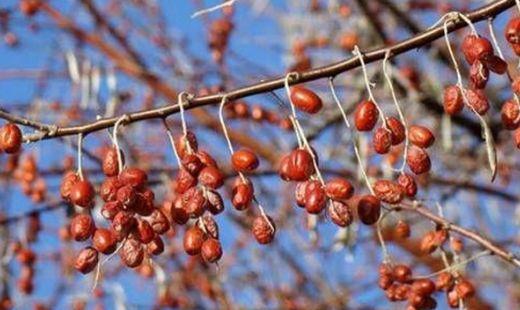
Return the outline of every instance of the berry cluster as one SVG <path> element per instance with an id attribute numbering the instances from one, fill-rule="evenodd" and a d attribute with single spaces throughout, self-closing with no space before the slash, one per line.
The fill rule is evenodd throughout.
<path id="1" fill-rule="evenodd" d="M 91 213 L 94 203 L 96 192 L 92 184 L 75 172 L 68 172 L 63 178 L 60 190 L 63 199 L 81 208 L 83 213 L 75 214 L 70 223 L 70 235 L 76 241 L 81 242 L 92 238 L 92 245 L 82 249 L 76 258 L 75 268 L 82 273 L 90 273 L 99 262 L 99 252 L 106 255 L 113 254 L 120 245 L 119 255 L 124 264 L 133 268 L 139 266 L 146 255 L 158 255 L 164 251 L 164 244 L 161 236 L 170 230 L 170 222 L 162 211 L 154 206 L 154 193 L 147 185 L 147 173 L 138 168 L 129 167 L 120 171 L 118 164 L 118 151 L 114 148 L 110 148 L 103 157 L 103 171 L 106 177 L 99 189 L 99 195 L 104 202 L 103 206 L 100 211 L 101 215 L 111 223 L 107 228 L 97 227 Z"/>
<path id="2" fill-rule="evenodd" d="M 388 300 L 393 302 L 400 301 L 408 301 L 408 310 L 421 309 L 435 309 L 437 306 L 437 301 L 433 298 L 434 292 L 442 291 L 446 292 L 448 306 L 455 308 L 459 306 L 460 301 L 472 297 L 475 292 L 474 286 L 466 279 L 448 272 L 443 272 L 438 275 L 435 282 L 427 278 L 420 278 L 414 279 L 412 276 L 412 271 L 409 266 L 402 264 L 393 265 L 389 263 L 382 263 L 379 268 L 379 287 L 384 290 Z"/>
<path id="3" fill-rule="evenodd" d="M 298 206 L 304 208 L 310 214 L 320 214 L 326 207 L 329 218 L 337 225 L 341 227 L 345 227 L 351 224 L 353 220 L 352 211 L 345 201 L 352 197 L 354 193 L 354 188 L 348 180 L 341 178 L 335 178 L 324 183 L 319 179 L 316 169 L 318 165 L 318 155 L 312 150 L 313 154 L 311 154 L 308 148 L 302 147 L 294 150 L 282 157 L 280 162 L 278 171 L 282 180 L 297 182 L 295 193 L 296 202 Z M 291 88 L 290 97 L 291 101 L 297 109 L 309 114 L 314 114 L 319 112 L 323 105 L 321 99 L 313 91 L 301 86 Z"/>

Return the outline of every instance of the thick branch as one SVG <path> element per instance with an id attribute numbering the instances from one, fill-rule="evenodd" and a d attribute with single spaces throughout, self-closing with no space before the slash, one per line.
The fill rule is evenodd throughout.
<path id="1" fill-rule="evenodd" d="M 220 103 L 224 95 L 229 100 L 234 100 L 268 92 L 284 87 L 285 75 L 233 90 L 225 93 L 194 98 L 186 105 L 186 109 L 191 109 L 203 106 Z M 428 44 L 444 36 L 442 25 L 427 30 L 415 36 L 387 47 L 364 52 L 365 63 L 369 63 L 382 60 L 387 52 L 393 57 Z M 302 72 L 290 82 L 296 84 L 315 80 L 323 78 L 332 77 L 359 67 L 360 63 L 357 56 L 349 59 L 326 66 Z M 29 142 L 61 136 L 74 135 L 80 133 L 86 134 L 113 126 L 119 117 L 115 117 L 100 120 L 84 125 L 59 128 L 53 132 L 47 132 L 25 136 L 25 141 Z M 478 22 L 497 15 L 516 4 L 514 0 L 500 0 L 480 8 L 465 15 L 473 22 Z M 126 124 L 148 119 L 161 118 L 178 112 L 180 108 L 176 105 L 172 105 L 154 109 L 129 113 Z M 115 52 L 119 65 L 132 75 L 139 76 L 165 93 L 170 93 L 168 87 L 159 82 L 156 76 L 142 76 L 143 74 L 135 64 L 122 61 L 115 50 L 105 50 L 109 55 Z M 62 26 L 74 32 L 78 31 L 71 27 L 70 23 L 51 9 L 47 8 L 50 14 L 57 19 Z M 450 33 L 468 25 L 459 18 L 452 21 L 447 27 Z M 93 39 L 91 35 L 84 39 Z M 94 42 L 99 44 L 99 39 Z"/>

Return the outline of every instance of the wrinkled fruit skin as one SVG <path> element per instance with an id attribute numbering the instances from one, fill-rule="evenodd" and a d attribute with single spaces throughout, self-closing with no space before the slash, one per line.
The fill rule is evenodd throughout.
<path id="1" fill-rule="evenodd" d="M 328 207 L 327 211 L 330 218 L 332 222 L 340 227 L 346 227 L 350 225 L 353 221 L 353 217 L 352 212 L 347 204 L 339 201 L 331 201 Z"/>
<path id="2" fill-rule="evenodd" d="M 207 166 L 201 171 L 198 177 L 199 182 L 208 187 L 212 189 L 217 189 L 221 187 L 224 183 L 224 177 L 222 173 L 219 169 L 212 166 Z"/>
<path id="3" fill-rule="evenodd" d="M 466 92 L 468 103 L 477 113 L 481 115 L 485 115 L 488 110 L 489 110 L 490 106 L 487 98 L 485 94 L 482 90 L 478 89 L 473 90 L 469 88 Z"/>
<path id="4" fill-rule="evenodd" d="M 392 145 L 392 135 L 390 131 L 382 127 L 379 127 L 375 132 L 373 136 L 372 144 L 376 153 L 380 154 L 384 154 L 388 153 Z"/>
<path id="5" fill-rule="evenodd" d="M 113 177 L 118 175 L 119 171 L 118 156 L 118 152 L 116 148 L 115 147 L 111 147 L 105 154 L 102 161 L 102 169 L 104 174 L 109 177 Z M 124 157 L 121 151 L 122 162 L 124 165 Z"/>
<path id="6" fill-rule="evenodd" d="M 120 250 L 120 257 L 125 265 L 131 268 L 135 268 L 141 264 L 144 258 L 144 250 L 141 243 L 137 240 L 133 239 L 126 239 L 123 244 Z"/>
<path id="7" fill-rule="evenodd" d="M 493 49 L 492 45 L 490 41 L 482 37 L 475 35 L 467 35 L 463 40 L 461 49 L 467 62 L 471 65 L 477 61 L 477 60 L 484 61 L 488 58 L 493 55 Z"/>
<path id="8" fill-rule="evenodd" d="M 443 97 L 443 101 L 444 111 L 449 115 L 455 115 L 459 113 L 463 110 L 464 106 L 464 102 L 463 97 L 461 91 L 459 87 L 455 85 L 450 85 L 444 89 Z"/>
<path id="9" fill-rule="evenodd" d="M 87 247 L 80 251 L 80 252 L 77 257 L 74 265 L 75 269 L 83 274 L 87 274 L 91 272 L 96 266 L 98 262 L 98 253 L 95 249 L 91 247 Z"/>
<path id="10" fill-rule="evenodd" d="M 18 152 L 21 148 L 22 138 L 22 133 L 18 126 L 12 123 L 8 123 L 0 128 L 0 149 L 9 154 L 13 154 Z"/>
<path id="11" fill-rule="evenodd" d="M 514 17 L 509 20 L 509 21 L 506 26 L 505 31 L 505 36 L 508 42 L 512 44 L 520 44 L 520 17 Z"/>
<path id="12" fill-rule="evenodd" d="M 365 195 L 359 200 L 357 210 L 358 216 L 361 222 L 366 225 L 371 225 L 375 224 L 378 220 L 380 216 L 380 211 L 381 207 L 380 200 L 376 197 L 372 195 Z"/>
<path id="13" fill-rule="evenodd" d="M 269 216 L 265 216 L 259 215 L 254 220 L 252 226 L 252 232 L 255 238 L 259 244 L 266 244 L 271 243 L 275 236 L 276 228 L 272 220 Z"/>
<path id="14" fill-rule="evenodd" d="M 507 100 L 503 105 L 501 109 L 501 115 L 502 123 L 507 130 L 514 130 L 518 128 L 520 124 L 520 105 L 516 102 L 513 100 Z"/>
<path id="15" fill-rule="evenodd" d="M 399 176 L 397 181 L 400 186 L 402 187 L 403 191 L 406 196 L 411 198 L 416 196 L 418 190 L 417 185 L 414 179 L 411 175 L 404 173 Z"/>
<path id="16" fill-rule="evenodd" d="M 375 104 L 371 101 L 364 101 L 358 105 L 355 111 L 354 116 L 355 126 L 358 131 L 371 131 L 376 124 L 379 117 L 379 112 Z"/>
<path id="17" fill-rule="evenodd" d="M 469 76 L 470 78 L 470 82 L 473 87 L 473 88 L 482 89 L 486 87 L 489 77 L 489 69 L 486 67 L 484 65 L 481 61 L 477 61 L 471 65 Z"/>
<path id="18" fill-rule="evenodd" d="M 416 125 L 412 125 L 409 129 L 409 139 L 411 143 L 419 147 L 423 148 L 427 148 L 431 146 L 435 142 L 435 138 L 431 131 L 427 128 L 423 126 Z"/>
<path id="19" fill-rule="evenodd" d="M 431 167 L 431 161 L 428 154 L 424 149 L 417 147 L 411 146 L 408 151 L 406 160 L 407 164 L 412 172 L 418 175 L 425 173 L 430 171 Z"/>
<path id="20" fill-rule="evenodd" d="M 393 117 L 388 117 L 387 120 L 387 124 L 389 131 L 390 129 L 391 135 L 392 145 L 397 145 L 401 143 L 405 140 L 406 136 L 405 128 L 403 124 L 397 118 Z"/>
<path id="21" fill-rule="evenodd" d="M 314 114 L 319 112 L 323 106 L 322 101 L 318 95 L 312 91 L 304 87 L 300 86 L 295 86 L 291 88 L 290 98 L 295 107 L 302 111 L 310 114 Z"/>
<path id="22" fill-rule="evenodd" d="M 70 227 L 70 231 L 71 235 L 75 241 L 85 241 L 94 233 L 95 227 L 94 221 L 90 215 L 84 214 L 78 214 L 71 220 Z"/>
<path id="23" fill-rule="evenodd" d="M 375 194 L 381 201 L 392 204 L 396 204 L 402 201 L 404 195 L 403 188 L 398 184 L 392 181 L 388 180 L 377 180 L 373 187 Z"/>
<path id="24" fill-rule="evenodd" d="M 203 259 L 208 263 L 214 263 L 218 261 L 222 256 L 222 248 L 220 242 L 216 239 L 213 238 L 209 238 L 203 242 L 201 249 L 201 254 Z"/>

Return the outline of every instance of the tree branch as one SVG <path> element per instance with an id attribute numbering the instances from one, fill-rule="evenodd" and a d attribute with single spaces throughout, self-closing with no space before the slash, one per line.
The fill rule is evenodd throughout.
<path id="1" fill-rule="evenodd" d="M 264 93 L 284 87 L 285 76 L 281 76 L 219 94 L 193 98 L 189 103 L 185 105 L 185 109 L 192 109 L 208 105 L 220 103 L 224 95 L 229 101 Z M 391 58 L 417 48 L 424 46 L 444 36 L 443 26 L 437 26 L 420 33 L 415 36 L 388 47 L 370 50 L 363 53 L 365 63 L 371 63 L 383 59 L 386 53 L 390 52 Z M 29 142 L 82 133 L 86 134 L 113 126 L 119 117 L 113 117 L 99 120 L 85 125 L 58 128 L 52 132 L 44 132 L 25 136 L 24 141 Z M 297 84 L 334 76 L 344 73 L 359 67 L 360 63 L 357 56 L 346 60 L 300 73 L 292 80 L 292 84 Z M 136 64 L 131 62 L 122 60 L 119 53 L 110 48 L 105 51 L 108 55 L 112 55 L 122 68 L 132 75 L 137 76 L 153 85 L 164 94 L 170 93 L 171 89 L 159 82 L 156 76 L 142 76 L 144 74 Z M 474 23 L 499 14 L 516 4 L 514 0 L 499 0 L 466 14 L 469 19 Z M 179 112 L 179 108 L 177 104 L 153 109 L 129 113 L 126 124 L 144 120 L 164 117 Z M 69 21 L 65 19 L 51 8 L 45 5 L 45 10 L 55 18 L 62 26 L 99 45 L 99 41 L 92 36 L 84 33 L 78 33 L 77 29 L 71 26 Z M 454 20 L 447 27 L 448 32 L 452 32 L 468 25 L 459 18 Z"/>

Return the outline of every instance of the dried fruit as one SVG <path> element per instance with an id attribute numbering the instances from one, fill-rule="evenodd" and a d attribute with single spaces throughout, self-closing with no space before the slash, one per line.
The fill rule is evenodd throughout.
<path id="1" fill-rule="evenodd" d="M 113 177 L 118 175 L 119 173 L 118 155 L 118 151 L 115 147 L 111 147 L 105 154 L 102 161 L 102 169 L 104 174 L 109 177 Z M 122 152 L 121 151 L 121 157 L 124 164 L 124 157 Z"/>
<path id="2" fill-rule="evenodd" d="M 238 172 L 250 172 L 254 170 L 258 167 L 259 163 L 258 158 L 254 152 L 248 149 L 241 149 L 234 152 L 231 159 L 232 165 L 234 169 Z"/>
<path id="3" fill-rule="evenodd" d="M 115 216 L 111 224 L 112 228 L 116 235 L 119 240 L 121 240 L 128 235 L 128 233 L 136 227 L 137 223 L 136 219 L 131 212 L 123 211 L 119 211 Z"/>
<path id="4" fill-rule="evenodd" d="M 341 227 L 346 227 L 351 224 L 353 220 L 353 216 L 349 206 L 345 203 L 338 201 L 331 201 L 327 209 L 328 214 L 333 223 Z"/>
<path id="5" fill-rule="evenodd" d="M 70 201 L 70 193 L 72 188 L 80 179 L 77 173 L 76 173 L 72 171 L 68 171 L 64 176 L 60 185 L 60 191 L 61 197 L 65 200 Z"/>
<path id="6" fill-rule="evenodd" d="M 434 135 L 433 135 L 429 129 L 423 126 L 415 125 L 411 125 L 408 132 L 409 134 L 409 139 L 411 143 L 419 147 L 424 148 L 428 148 L 434 143 L 435 139 Z"/>
<path id="7" fill-rule="evenodd" d="M 402 187 L 398 184 L 392 181 L 388 180 L 377 180 L 373 187 L 375 194 L 381 201 L 392 204 L 396 204 L 402 201 L 404 195 Z"/>
<path id="8" fill-rule="evenodd" d="M 409 224 L 404 221 L 400 220 L 399 220 L 395 228 L 395 234 L 397 238 L 405 239 L 409 237 L 411 233 Z"/>
<path id="9" fill-rule="evenodd" d="M 92 239 L 92 243 L 94 248 L 100 252 L 107 255 L 113 253 L 116 249 L 117 244 L 117 240 L 114 234 L 111 230 L 103 228 L 98 228 L 95 232 Z"/>
<path id="10" fill-rule="evenodd" d="M 435 290 L 435 283 L 432 281 L 428 279 L 416 279 L 412 284 L 412 290 L 418 293 L 422 296 L 427 296 L 433 294 Z"/>
<path id="11" fill-rule="evenodd" d="M 204 168 L 203 168 L 199 174 L 198 179 L 202 184 L 212 189 L 217 189 L 221 187 L 223 185 L 224 181 L 224 177 L 222 173 L 219 169 L 212 166 L 208 166 Z"/>
<path id="12" fill-rule="evenodd" d="M 464 106 L 464 101 L 461 90 L 458 86 L 454 85 L 449 85 L 444 90 L 443 99 L 444 111 L 449 115 L 455 115 L 459 113 L 463 110 Z"/>
<path id="13" fill-rule="evenodd" d="M 193 226 L 186 231 L 184 235 L 183 243 L 184 249 L 188 255 L 196 255 L 200 253 L 202 245 L 205 239 L 206 238 L 204 233 L 199 227 L 195 226 Z"/>
<path id="14" fill-rule="evenodd" d="M 505 29 L 505 35 L 506 39 L 509 43 L 516 44 L 520 44 L 520 17 L 512 17 L 508 22 Z"/>
<path id="15" fill-rule="evenodd" d="M 84 274 L 87 274 L 91 272 L 96 266 L 98 262 L 98 253 L 94 248 L 90 247 L 87 247 L 81 250 L 76 258 L 75 265 L 74 264 L 75 269 Z"/>
<path id="16" fill-rule="evenodd" d="M 105 179 L 101 185 L 99 192 L 99 193 L 101 197 L 105 202 L 114 201 L 117 199 L 117 193 L 118 189 L 122 186 L 121 182 L 119 181 L 117 177 L 110 177 Z"/>
<path id="17" fill-rule="evenodd" d="M 472 297 L 475 293 L 475 289 L 472 283 L 466 280 L 466 279 L 462 279 L 457 282 L 455 286 L 455 291 L 456 291 L 459 297 L 463 299 Z"/>
<path id="18" fill-rule="evenodd" d="M 355 127 L 360 131 L 371 131 L 376 124 L 379 117 L 379 112 L 376 106 L 372 101 L 366 100 L 359 104 L 356 109 L 354 115 Z"/>
<path id="19" fill-rule="evenodd" d="M 146 172 L 138 168 L 134 168 L 128 167 L 130 168 L 126 168 L 120 173 L 119 178 L 120 182 L 125 185 L 130 185 L 138 189 L 140 189 L 144 188 L 147 182 L 148 178 Z"/>
<path id="20" fill-rule="evenodd" d="M 409 147 L 406 160 L 407 164 L 412 172 L 418 175 L 428 172 L 431 168 L 431 162 L 428 153 L 424 149 L 414 146 Z"/>
<path id="21" fill-rule="evenodd" d="M 135 207 L 138 201 L 138 194 L 134 187 L 130 185 L 126 185 L 121 187 L 117 190 L 116 196 L 116 200 L 120 202 L 124 210 L 133 210 Z"/>
<path id="22" fill-rule="evenodd" d="M 318 186 L 311 189 L 310 190 L 308 185 L 306 189 L 305 202 L 305 208 L 309 214 L 319 214 L 326 206 L 327 201 L 327 197 L 324 190 L 322 186 Z"/>
<path id="23" fill-rule="evenodd" d="M 478 60 L 472 64 L 470 70 L 469 75 L 471 86 L 474 88 L 481 89 L 485 88 L 489 78 L 489 69 L 480 61 Z"/>
<path id="24" fill-rule="evenodd" d="M 248 182 L 244 183 L 240 178 L 235 184 L 232 190 L 232 203 L 235 208 L 240 211 L 247 209 L 250 205 L 253 199 L 254 195 L 254 189 L 252 183 L 248 181 Z"/>
<path id="25" fill-rule="evenodd" d="M 204 195 L 202 189 L 194 187 L 184 193 L 182 197 L 183 201 L 183 208 L 186 212 L 191 218 L 196 218 L 202 215 L 204 212 L 208 203 Z"/>
<path id="26" fill-rule="evenodd" d="M 375 132 L 373 136 L 372 144 L 376 153 L 381 154 L 387 154 L 390 149 L 392 145 L 392 135 L 390 131 L 383 127 L 379 127 Z"/>
<path id="27" fill-rule="evenodd" d="M 422 253 L 426 254 L 430 254 L 434 252 L 438 247 L 439 245 L 437 242 L 435 231 L 430 231 L 424 235 L 421 240 L 420 247 Z"/>
<path id="28" fill-rule="evenodd" d="M 211 237 L 217 239 L 219 238 L 219 229 L 217 224 L 212 215 L 207 214 L 202 217 L 202 221 L 207 234 Z"/>
<path id="29" fill-rule="evenodd" d="M 360 198 L 358 203 L 357 210 L 358 216 L 361 222 L 366 225 L 373 225 L 379 220 L 381 208 L 380 200 L 376 197 L 372 195 L 366 195 Z"/>
<path id="30" fill-rule="evenodd" d="M 412 277 L 412 273 L 411 269 L 407 265 L 399 264 L 394 266 L 392 273 L 395 280 L 402 283 L 407 283 L 411 281 Z"/>
<path id="31" fill-rule="evenodd" d="M 84 214 L 78 214 L 71 220 L 70 227 L 70 231 L 72 238 L 76 241 L 84 241 L 88 239 L 93 234 L 95 229 L 95 225 L 94 221 L 90 215 Z"/>
<path id="32" fill-rule="evenodd" d="M 148 220 L 150 223 L 155 233 L 160 235 L 166 233 L 170 228 L 170 224 L 167 218 L 164 214 L 160 209 L 155 209 L 149 217 Z"/>
<path id="33" fill-rule="evenodd" d="M 204 167 L 204 165 L 198 156 L 194 154 L 186 154 L 181 160 L 183 168 L 193 176 L 197 176 L 199 173 Z"/>
<path id="34" fill-rule="evenodd" d="M 92 185 L 89 181 L 84 180 L 80 180 L 74 184 L 71 188 L 69 196 L 72 203 L 79 206 L 84 208 L 91 207 L 93 203 L 95 195 L 95 191 Z"/>
<path id="35" fill-rule="evenodd" d="M 141 219 L 139 221 L 138 219 L 136 234 L 137 232 L 137 237 L 142 244 L 147 244 L 153 240 L 155 236 L 155 233 L 152 227 L 148 221 Z"/>
<path id="36" fill-rule="evenodd" d="M 401 143 L 405 140 L 406 136 L 405 128 L 403 124 L 397 118 L 393 117 L 388 117 L 387 120 L 387 126 L 391 133 L 391 134 L 392 145 L 397 145 Z"/>
<path id="37" fill-rule="evenodd" d="M 413 177 L 410 175 L 406 173 L 401 173 L 403 174 L 400 174 L 397 180 L 398 184 L 402 187 L 403 191 L 403 192 L 406 196 L 412 198 L 413 196 L 414 198 L 417 193 L 417 185 Z"/>
<path id="38" fill-rule="evenodd" d="M 319 96 L 312 91 L 304 87 L 300 86 L 295 86 L 291 88 L 290 98 L 295 107 L 296 107 L 300 110 L 310 114 L 314 114 L 320 111 L 323 105 L 321 100 Z"/>
<path id="39" fill-rule="evenodd" d="M 135 239 L 128 238 L 124 241 L 119 253 L 121 259 L 125 265 L 131 268 L 135 268 L 141 264 L 144 258 L 144 250 L 141 243 Z"/>
<path id="40" fill-rule="evenodd" d="M 197 152 L 198 146 L 197 140 L 195 135 L 192 131 L 188 131 L 184 137 L 184 135 L 176 137 L 175 142 L 175 146 L 179 156 L 181 159 L 186 155 L 192 152 Z"/>
<path id="41" fill-rule="evenodd" d="M 308 179 L 315 172 L 314 167 L 313 160 L 311 154 L 306 150 L 301 149 L 297 149 L 292 151 L 285 160 L 286 161 L 282 160 L 280 168 L 280 174 L 283 179 L 294 181 L 304 181 Z"/>
<path id="42" fill-rule="evenodd" d="M 104 204 L 101 210 L 101 214 L 105 219 L 109 220 L 113 220 L 116 215 L 122 210 L 122 206 L 120 202 L 116 201 L 112 201 Z"/>
<path id="43" fill-rule="evenodd" d="M 252 232 L 254 236 L 258 243 L 262 244 L 266 244 L 271 243 L 274 238 L 276 230 L 275 225 L 273 221 L 269 216 L 259 215 L 254 220 L 252 226 Z"/>
<path id="44" fill-rule="evenodd" d="M 343 178 L 334 178 L 326 182 L 325 187 L 325 191 L 328 197 L 335 200 L 341 200 L 348 199 L 352 197 L 354 193 L 354 188 L 351 183 L 347 180 Z"/>
<path id="45" fill-rule="evenodd" d="M 481 37 L 477 35 L 467 35 L 463 40 L 461 48 L 467 62 L 471 65 L 478 60 L 483 61 L 488 58 L 494 54 L 492 45 L 490 41 L 485 38 Z"/>
<path id="46" fill-rule="evenodd" d="M 180 168 L 175 180 L 175 187 L 174 189 L 176 193 L 181 194 L 185 193 L 187 190 L 197 185 L 197 178 L 191 175 L 188 171 L 183 168 Z"/>
<path id="47" fill-rule="evenodd" d="M 436 289 L 440 291 L 440 290 L 447 291 L 452 289 L 454 284 L 454 279 L 451 273 L 447 272 L 443 272 L 438 275 L 435 283 Z"/>
<path id="48" fill-rule="evenodd" d="M 172 206 L 170 209 L 170 215 L 172 220 L 176 223 L 180 225 L 184 225 L 189 219 L 189 215 L 184 206 L 183 200 L 181 196 L 177 196 L 174 201 L 173 200 Z"/>
<path id="49" fill-rule="evenodd" d="M 488 110 L 489 110 L 490 106 L 487 98 L 485 94 L 482 90 L 478 89 L 472 90 L 474 89 L 468 89 L 466 92 L 466 98 L 467 96 L 468 103 L 477 113 L 481 115 L 485 115 Z"/>
<path id="50" fill-rule="evenodd" d="M 223 200 L 221 196 L 217 191 L 207 189 L 205 192 L 206 197 L 207 201 L 207 209 L 214 215 L 220 214 L 224 209 L 224 204 Z"/>
<path id="51" fill-rule="evenodd" d="M 151 242 L 146 245 L 147 253 L 151 254 L 152 255 L 159 255 L 164 252 L 164 243 L 161 237 L 159 236 L 155 236 L 155 237 Z"/>
<path id="52" fill-rule="evenodd" d="M 201 250 L 202 258 L 208 263 L 213 263 L 218 261 L 222 256 L 222 250 L 220 242 L 216 239 L 212 238 L 208 238 L 202 243 Z"/>
<path id="53" fill-rule="evenodd" d="M 8 123 L 0 128 L 0 149 L 7 153 L 12 154 L 16 153 L 20 150 L 22 141 L 22 133 L 18 126 L 12 123 Z"/>
<path id="54" fill-rule="evenodd" d="M 205 166 L 212 166 L 216 168 L 218 168 L 217 162 L 215 160 L 209 153 L 203 150 L 198 150 L 196 153 L 200 160 L 203 164 Z"/>
<path id="55" fill-rule="evenodd" d="M 513 130 L 517 129 L 520 125 L 520 104 L 516 102 L 513 100 L 507 100 L 503 105 L 501 109 L 501 116 L 502 122 L 505 128 L 509 130 Z"/>

